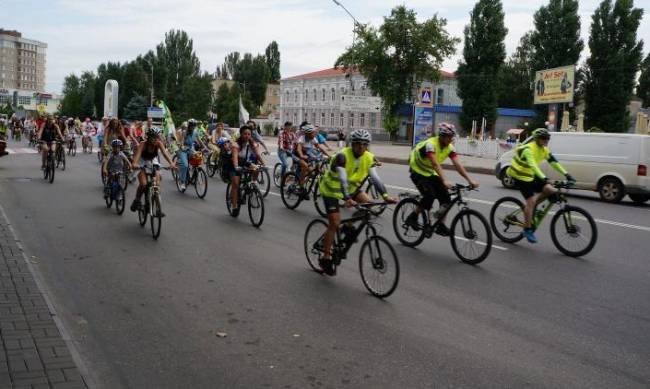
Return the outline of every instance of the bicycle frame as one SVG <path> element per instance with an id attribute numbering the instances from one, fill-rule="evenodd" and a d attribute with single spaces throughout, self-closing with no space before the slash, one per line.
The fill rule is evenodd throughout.
<path id="1" fill-rule="evenodd" d="M 561 208 L 568 203 L 566 196 L 566 192 L 562 192 L 562 188 L 557 188 L 559 189 L 557 195 L 559 200 L 556 202 L 551 201 L 550 196 L 537 203 L 533 212 L 533 219 L 531 224 L 534 231 L 540 226 L 542 222 L 549 213 L 556 203 L 560 205 Z M 523 228 L 525 227 L 525 222 L 520 222 L 516 220 L 509 220 L 509 223 Z M 517 209 L 512 213 L 508 216 L 517 216 L 523 213 L 521 209 Z M 542 205 L 542 209 L 540 210 L 536 207 Z"/>
<path id="2" fill-rule="evenodd" d="M 432 225 L 432 219 L 429 212 L 423 211 L 425 216 L 426 222 L 426 227 L 425 234 L 427 238 L 431 238 L 434 232 L 438 225 L 442 224 L 442 222 L 447 216 L 451 210 L 456 204 L 461 209 L 468 208 L 468 204 L 466 200 L 463 199 L 463 195 L 462 193 L 465 187 L 456 187 L 452 189 L 453 192 L 451 193 L 452 199 L 444 213 L 436 219 L 433 217 L 434 221 Z M 419 202 L 422 195 L 413 195 L 409 193 L 401 194 L 400 197 L 411 197 L 416 198 Z"/>

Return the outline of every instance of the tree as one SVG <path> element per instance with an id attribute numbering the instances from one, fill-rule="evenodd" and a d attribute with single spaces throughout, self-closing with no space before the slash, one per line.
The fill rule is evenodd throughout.
<path id="1" fill-rule="evenodd" d="M 350 47 L 336 60 L 335 67 L 342 67 L 349 70 L 357 70 L 366 78 L 368 87 L 383 99 L 383 116 L 394 115 L 400 105 L 409 100 L 413 101 L 414 91 L 421 80 L 437 80 L 443 60 L 455 52 L 455 46 L 459 40 L 450 36 L 445 29 L 446 20 L 436 15 L 420 23 L 416 19 L 416 13 L 404 6 L 396 6 L 389 17 L 385 17 L 382 25 L 378 28 L 366 25 L 357 24 L 354 29 L 357 36 L 356 43 Z"/>
<path id="2" fill-rule="evenodd" d="M 281 77 L 280 72 L 280 54 L 277 42 L 273 41 L 266 47 L 265 54 L 266 64 L 270 72 L 270 81 L 275 83 L 279 82 Z"/>
<path id="3" fill-rule="evenodd" d="M 232 52 L 227 55 L 224 60 L 224 64 L 222 66 L 222 76 L 227 80 L 233 80 L 235 76 L 236 71 L 240 58 L 240 52 Z"/>
<path id="4" fill-rule="evenodd" d="M 121 78 L 118 80 L 119 84 L 119 92 L 118 107 L 119 117 L 124 116 L 124 109 L 134 96 L 149 96 L 150 88 L 150 73 L 146 71 L 143 66 L 147 66 L 147 70 L 149 70 L 148 65 L 139 58 L 133 61 L 125 63 L 122 67 L 122 71 Z M 149 104 L 149 99 L 147 99 L 147 104 Z"/>
<path id="5" fill-rule="evenodd" d="M 94 95 L 95 91 L 96 77 L 93 72 L 86 71 L 81 74 L 80 80 L 80 87 L 81 99 L 79 117 L 94 117 L 96 114 L 96 110 L 94 102 Z"/>
<path id="6" fill-rule="evenodd" d="M 650 52 L 644 60 L 641 65 L 641 74 L 639 78 L 636 96 L 643 100 L 643 106 L 646 107 L 650 106 Z"/>
<path id="7" fill-rule="evenodd" d="M 65 77 L 62 92 L 64 96 L 61 102 L 60 115 L 73 117 L 78 116 L 82 108 L 81 104 L 82 100 L 82 95 L 80 87 L 80 79 L 74 74 L 70 74 L 69 76 Z"/>
<path id="8" fill-rule="evenodd" d="M 270 80 L 270 72 L 266 62 L 266 58 L 260 54 L 254 57 L 250 53 L 246 53 L 237 64 L 235 70 L 233 80 L 239 83 L 243 88 L 243 93 L 251 99 L 258 111 L 260 106 L 262 106 L 265 99 L 267 86 Z"/>
<path id="9" fill-rule="evenodd" d="M 534 15 L 534 29 L 530 38 L 530 43 L 533 47 L 532 60 L 533 71 L 537 71 L 557 67 L 576 64 L 584 47 L 584 42 L 580 37 L 581 22 L 578 13 L 578 0 L 550 0 L 548 6 L 542 6 Z"/>
<path id="10" fill-rule="evenodd" d="M 592 17 L 591 32 L 589 40 L 590 56 L 587 60 L 587 66 L 589 70 L 589 78 L 586 82 L 585 88 L 586 108 L 586 121 L 589 127 L 596 126 L 608 132 L 626 132 L 631 124 L 627 108 L 632 95 L 636 77 L 642 57 L 643 42 L 637 40 L 637 32 L 644 10 L 637 8 L 633 8 L 633 0 L 616 0 L 613 6 L 611 0 L 604 0 L 596 10 Z"/>
<path id="11" fill-rule="evenodd" d="M 500 74 L 498 105 L 501 107 L 508 107 L 526 109 L 531 108 L 533 101 L 533 91 L 531 87 L 534 75 L 532 67 L 532 58 L 534 51 L 531 41 L 532 32 L 528 31 L 520 40 L 519 45 L 504 65 Z"/>
<path id="12" fill-rule="evenodd" d="M 146 97 L 135 93 L 125 106 L 123 115 L 125 119 L 134 120 L 144 120 L 147 116 L 147 108 L 149 104 L 149 99 Z"/>
<path id="13" fill-rule="evenodd" d="M 487 126 L 494 137 L 493 128 L 497 118 L 498 76 L 506 56 L 504 41 L 507 31 L 504 25 L 504 13 L 500 0 L 479 0 L 470 14 L 471 14 L 470 24 L 466 26 L 464 31 L 465 41 L 463 52 L 463 58 L 459 63 L 457 73 L 459 97 L 463 98 L 463 107 L 460 117 L 461 126 L 466 129 L 471 128 L 473 119 L 480 123 L 483 117 L 486 118 Z"/>
<path id="14" fill-rule="evenodd" d="M 104 97 L 105 85 L 107 81 L 112 79 L 117 81 L 121 80 L 123 71 L 122 66 L 119 62 L 115 63 L 111 62 L 107 62 L 99 65 L 97 71 L 97 76 L 95 86 L 95 108 L 97 106 L 98 116 L 102 116 L 104 111 Z"/>

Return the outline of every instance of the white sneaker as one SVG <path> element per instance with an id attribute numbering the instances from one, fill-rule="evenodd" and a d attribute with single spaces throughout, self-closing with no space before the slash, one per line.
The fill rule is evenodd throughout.
<path id="1" fill-rule="evenodd" d="M 182 191 L 186 190 L 186 185 L 185 184 L 181 184 L 180 188 L 182 189 L 180 190 L 184 190 Z"/>

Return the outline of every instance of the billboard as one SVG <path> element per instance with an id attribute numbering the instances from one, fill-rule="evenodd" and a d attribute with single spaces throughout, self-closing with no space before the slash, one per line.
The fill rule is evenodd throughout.
<path id="1" fill-rule="evenodd" d="M 574 94 L 574 88 L 575 68 L 574 64 L 569 66 L 543 70 L 535 72 L 535 80 L 533 85 L 534 93 L 534 104 L 544 104 L 567 103 L 573 102 Z"/>
<path id="2" fill-rule="evenodd" d="M 413 141 L 412 146 L 414 147 L 417 143 L 430 137 L 433 131 L 433 107 L 415 106 L 414 109 L 413 136 Z"/>
<path id="3" fill-rule="evenodd" d="M 342 95 L 340 102 L 340 109 L 344 111 L 358 111 L 379 112 L 381 109 L 382 102 L 380 97 L 347 95 Z"/>

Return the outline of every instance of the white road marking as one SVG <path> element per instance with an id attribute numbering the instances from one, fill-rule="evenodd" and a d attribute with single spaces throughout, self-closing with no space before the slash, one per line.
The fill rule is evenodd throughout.
<path id="1" fill-rule="evenodd" d="M 6 151 L 10 154 L 36 154 L 39 152 L 38 151 L 32 148 L 6 148 Z"/>
<path id="2" fill-rule="evenodd" d="M 650 232 L 650 227 L 630 224 L 624 223 L 603 219 L 594 219 L 597 223 L 609 225 L 617 227 L 633 229 L 648 232 Z M 391 185 L 385 185 L 390 188 L 408 192 L 413 193 L 419 193 L 415 189 Z M 489 205 L 491 206 L 496 202 L 492 201 L 470 198 L 469 201 L 474 202 L 480 204 Z M 552 215 L 556 212 L 549 212 L 549 215 Z"/>

